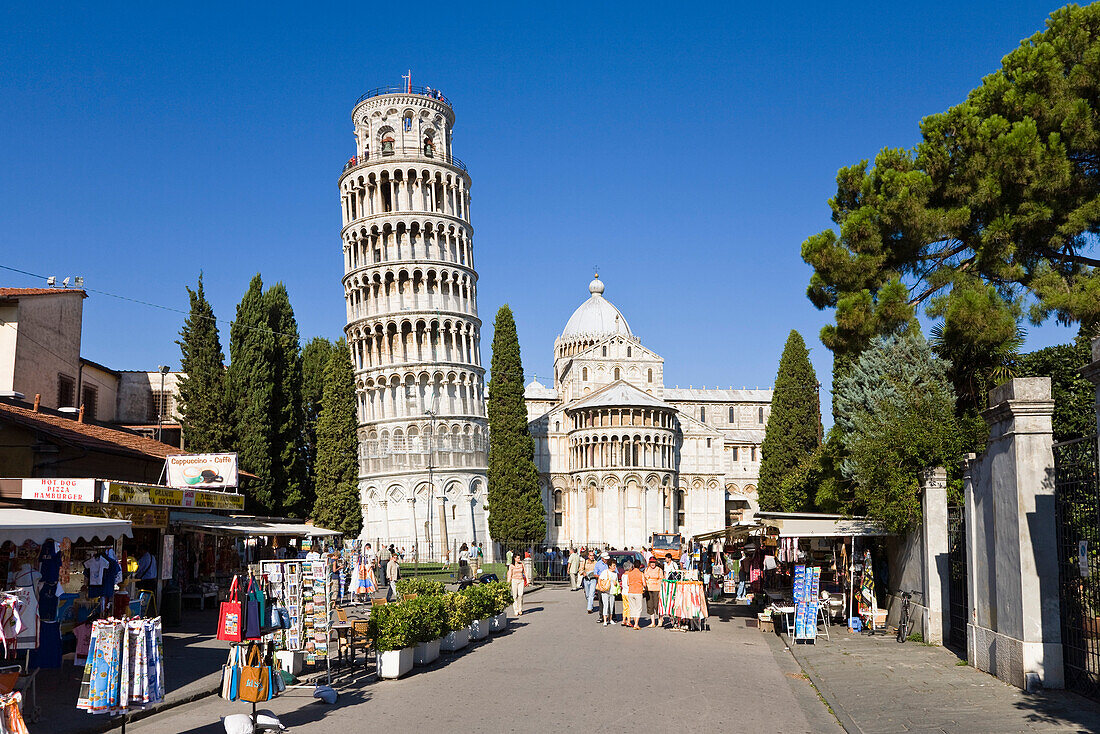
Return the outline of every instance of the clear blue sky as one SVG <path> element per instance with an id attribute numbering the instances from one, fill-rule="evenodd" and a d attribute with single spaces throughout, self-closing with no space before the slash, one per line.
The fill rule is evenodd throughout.
<path id="1" fill-rule="evenodd" d="M 506 301 L 516 313 L 526 372 L 551 376 L 553 340 L 582 299 L 595 266 L 641 341 L 665 357 L 667 385 L 771 386 L 786 333 L 794 327 L 805 335 L 821 382 L 830 384 L 831 358 L 816 336 L 832 314 L 816 311 L 803 295 L 810 271 L 799 257 L 802 240 L 827 226 L 836 170 L 889 146 L 912 146 L 920 118 L 958 102 L 1023 38 L 1041 29 L 1054 3 L 1000 1 L 975 3 L 763 4 L 457 3 L 294 5 L 67 3 L 7 3 L 0 13 L 0 263 L 47 275 L 84 275 L 88 287 L 182 309 L 201 268 L 218 316 L 228 321 L 252 274 L 287 283 L 303 337 L 339 337 L 344 321 L 338 173 L 353 150 L 350 111 L 359 94 L 376 85 L 397 84 L 410 67 L 414 82 L 444 90 L 457 109 L 454 152 L 470 166 L 485 364 L 495 312 Z M 178 314 L 94 294 L 85 302 L 84 355 L 120 370 L 178 364 Z M 1068 340 L 1072 330 L 1029 327 L 1029 349 Z M 37 279 L 0 271 L 0 285 L 31 286 Z"/>

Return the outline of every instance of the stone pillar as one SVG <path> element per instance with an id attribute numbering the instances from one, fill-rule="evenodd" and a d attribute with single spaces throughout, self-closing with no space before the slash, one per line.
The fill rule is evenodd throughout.
<path id="1" fill-rule="evenodd" d="M 926 610 L 924 633 L 925 642 L 941 646 L 950 622 L 944 611 L 944 601 L 948 598 L 949 586 L 947 515 L 947 482 L 945 469 L 939 467 L 924 471 L 920 478 L 923 520 L 921 532 L 922 536 L 922 572 L 923 584 L 921 601 Z"/>
<path id="2" fill-rule="evenodd" d="M 1014 378 L 990 392 L 990 408 L 982 414 L 991 428 L 987 451 L 969 464 L 967 532 L 969 582 L 971 590 L 971 617 L 968 629 L 968 658 L 973 665 L 1017 687 L 1031 689 L 1040 683 L 1047 688 L 1063 688 L 1064 682 L 1060 628 L 1059 575 L 1054 496 L 1051 380 L 1047 378 Z"/>

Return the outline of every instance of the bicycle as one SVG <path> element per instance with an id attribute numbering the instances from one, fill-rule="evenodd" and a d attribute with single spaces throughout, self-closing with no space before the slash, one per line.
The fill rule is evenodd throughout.
<path id="1" fill-rule="evenodd" d="M 897 643 L 903 643 L 907 640 L 912 623 L 910 599 L 915 592 L 905 592 L 901 592 L 902 600 L 902 607 L 897 630 Z"/>

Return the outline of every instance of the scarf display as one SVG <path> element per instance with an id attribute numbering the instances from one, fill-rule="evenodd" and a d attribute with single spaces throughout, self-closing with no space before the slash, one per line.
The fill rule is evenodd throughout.
<path id="1" fill-rule="evenodd" d="M 91 713 L 121 714 L 143 709 L 162 700 L 165 693 L 161 618 L 118 620 L 114 618 L 94 621 L 89 640 L 89 651 L 76 707 Z"/>
<path id="2" fill-rule="evenodd" d="M 0 695 L 0 734 L 29 734 L 21 713 L 21 694 L 16 692 Z"/>
<path id="3" fill-rule="evenodd" d="M 661 581 L 659 615 L 680 619 L 690 619 L 695 620 L 704 619 L 709 616 L 703 583 L 699 581 L 668 579 Z"/>

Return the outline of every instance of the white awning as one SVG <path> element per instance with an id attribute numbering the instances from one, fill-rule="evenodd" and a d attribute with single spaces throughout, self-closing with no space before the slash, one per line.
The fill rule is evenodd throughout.
<path id="1" fill-rule="evenodd" d="M 71 541 L 107 540 L 107 538 L 132 537 L 131 522 L 127 520 L 74 515 L 36 510 L 18 508 L 14 509 L 0 509 L 0 543 L 9 541 L 18 546 L 29 540 L 40 545 L 47 539 L 58 541 L 68 537 Z"/>
<path id="2" fill-rule="evenodd" d="M 341 532 L 312 525 L 292 523 L 277 524 L 273 523 L 267 526 L 274 529 L 268 534 L 281 535 L 295 535 L 303 537 L 312 537 L 333 536 L 342 535 Z"/>
<path id="3" fill-rule="evenodd" d="M 894 535 L 876 522 L 865 518 L 808 513 L 776 513 L 758 512 L 756 518 L 765 525 L 778 529 L 780 537 L 843 537 L 858 536 L 865 537 Z"/>
<path id="4" fill-rule="evenodd" d="M 203 513 L 173 512 L 170 519 L 172 523 L 177 523 L 182 526 L 222 534 L 248 536 L 282 536 L 313 537 L 343 535 L 340 532 L 302 523 L 287 523 L 267 522 L 255 517 L 227 517 Z"/>

